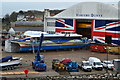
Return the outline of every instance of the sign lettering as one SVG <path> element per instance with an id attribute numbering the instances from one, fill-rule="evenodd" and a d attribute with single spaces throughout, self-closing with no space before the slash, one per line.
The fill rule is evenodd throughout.
<path id="1" fill-rule="evenodd" d="M 76 14 L 76 16 L 87 17 L 102 17 L 102 14 Z"/>

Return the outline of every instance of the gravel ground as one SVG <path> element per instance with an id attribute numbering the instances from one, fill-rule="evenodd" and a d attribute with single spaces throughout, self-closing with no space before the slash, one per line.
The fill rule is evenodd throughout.
<path id="1" fill-rule="evenodd" d="M 45 62 L 47 65 L 47 71 L 45 72 L 40 72 L 39 75 L 53 76 L 56 75 L 54 76 L 62 75 L 66 75 L 65 73 L 58 73 L 51 69 L 51 63 L 53 58 L 57 58 L 61 60 L 61 59 L 66 58 L 71 58 L 73 61 L 80 62 L 86 59 L 86 60 L 90 57 L 96 57 L 102 60 L 106 60 L 106 53 L 100 53 L 92 52 L 88 50 L 75 49 L 73 50 L 55 50 L 43 52 L 42 50 L 40 54 L 45 56 Z M 34 59 L 35 55 L 31 52 L 27 52 L 13 53 L 9 53 L 2 51 L 1 52 L 1 57 L 10 56 L 14 56 L 21 57 L 23 58 L 22 63 L 23 65 L 13 70 L 9 70 L 10 73 L 11 72 L 20 72 L 24 70 L 25 69 L 29 69 L 29 71 L 34 71 L 31 66 L 31 62 L 35 60 Z M 72 75 L 85 74 L 92 74 L 105 73 L 105 70 L 101 71 L 98 71 L 94 70 L 91 72 L 84 72 L 81 70 L 78 72 L 70 72 L 70 74 L 66 74 L 68 75 Z M 108 60 L 112 60 L 113 59 L 118 58 L 118 55 L 109 54 L 108 56 Z M 109 71 L 109 73 L 112 73 L 112 71 Z M 8 71 L 2 71 L 4 72 L 8 72 Z M 9 74 L 8 77 L 10 77 Z M 33 74 L 32 76 L 34 76 Z"/>
<path id="2" fill-rule="evenodd" d="M 83 50 L 77 49 L 73 51 L 71 50 L 55 50 L 43 52 L 43 50 L 40 54 L 45 56 L 45 62 L 47 65 L 48 71 L 51 67 L 51 65 L 52 59 L 57 58 L 61 60 L 61 59 L 65 58 L 69 58 L 73 60 L 73 61 L 80 62 L 84 60 L 84 59 L 88 59 L 90 57 L 96 57 L 102 60 L 106 60 L 106 53 L 100 53 L 92 52 L 88 50 Z M 27 52 L 13 53 L 8 53 L 3 51 L 1 55 L 2 55 L 2 57 L 8 56 L 12 56 L 16 57 L 15 56 L 24 58 L 23 59 L 22 63 L 25 67 L 26 65 L 26 68 L 29 68 L 29 64 L 30 65 L 32 61 L 34 61 L 35 56 L 36 55 L 31 52 Z M 114 55 L 110 54 L 108 56 L 108 60 L 112 60 L 113 59 L 118 58 L 118 55 Z"/>

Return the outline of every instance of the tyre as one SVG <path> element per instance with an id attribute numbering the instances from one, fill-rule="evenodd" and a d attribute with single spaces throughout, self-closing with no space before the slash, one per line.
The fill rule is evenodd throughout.
<path id="1" fill-rule="evenodd" d="M 79 69 L 77 69 L 77 72 L 79 72 Z"/>
<path id="2" fill-rule="evenodd" d="M 54 65 L 52 65 L 52 69 L 55 69 Z"/>
<path id="3" fill-rule="evenodd" d="M 36 72 L 37 71 L 38 71 L 36 67 L 34 68 Z"/>
<path id="4" fill-rule="evenodd" d="M 81 70 L 84 70 L 82 67 Z"/>
<path id="5" fill-rule="evenodd" d="M 66 72 L 66 67 L 64 69 Z"/>
<path id="6" fill-rule="evenodd" d="M 56 70 L 54 71 L 59 72 L 59 69 L 57 68 L 54 69 Z"/>
<path id="7" fill-rule="evenodd" d="M 7 67 L 5 67 L 5 70 L 9 70 L 9 68 Z"/>
<path id="8" fill-rule="evenodd" d="M 70 71 L 69 67 L 68 69 L 67 67 L 67 71 Z"/>
<path id="9" fill-rule="evenodd" d="M 34 68 L 36 67 L 32 66 L 33 69 L 36 69 Z"/>
<path id="10" fill-rule="evenodd" d="M 90 73 L 92 70 L 89 70 Z"/>
<path id="11" fill-rule="evenodd" d="M 0 67 L 0 71 L 4 70 L 2 69 L 4 68 Z"/>
<path id="12" fill-rule="evenodd" d="M 10 67 L 9 65 L 8 70 L 11 70 L 11 66 Z"/>
<path id="13" fill-rule="evenodd" d="M 35 69 L 33 62 L 32 63 L 32 68 Z"/>
<path id="14" fill-rule="evenodd" d="M 11 66 L 11 70 L 15 69 L 14 68 L 14 66 Z"/>

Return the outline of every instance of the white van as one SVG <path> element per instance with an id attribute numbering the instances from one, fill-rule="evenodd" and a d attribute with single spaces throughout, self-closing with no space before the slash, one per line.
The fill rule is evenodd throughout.
<path id="1" fill-rule="evenodd" d="M 92 65 L 92 68 L 99 70 L 102 70 L 103 68 L 103 66 L 100 60 L 101 59 L 99 59 L 95 57 L 89 57 L 88 62 L 89 60 L 90 65 Z"/>
<path id="2" fill-rule="evenodd" d="M 89 62 L 90 61 L 82 61 L 80 68 L 85 71 L 87 71 L 91 72 L 92 71 L 92 67 Z"/>

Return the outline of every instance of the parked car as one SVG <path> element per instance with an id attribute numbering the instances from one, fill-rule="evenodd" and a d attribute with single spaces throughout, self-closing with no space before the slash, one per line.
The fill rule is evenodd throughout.
<path id="1" fill-rule="evenodd" d="M 120 59 L 113 59 L 112 62 L 114 64 L 114 68 L 113 71 L 118 72 L 120 72 Z"/>
<path id="2" fill-rule="evenodd" d="M 106 61 L 106 60 L 102 62 L 104 68 L 112 70 L 114 69 L 114 66 L 112 62 L 110 61 Z"/>

